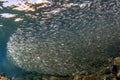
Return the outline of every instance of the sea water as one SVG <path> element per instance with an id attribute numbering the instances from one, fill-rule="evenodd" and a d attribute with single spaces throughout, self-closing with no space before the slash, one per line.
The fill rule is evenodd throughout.
<path id="1" fill-rule="evenodd" d="M 56 1 L 56 0 L 44 2 L 33 2 L 29 1 L 27 2 L 21 1 L 17 2 L 17 0 L 13 2 L 9 1 L 4 3 L 1 7 L 0 32 L 0 45 L 1 67 L 0 71 L 10 74 L 16 74 L 26 71 L 34 71 L 40 73 L 46 74 L 71 75 L 71 74 L 78 73 L 83 70 L 87 71 L 89 68 L 98 69 L 102 66 L 110 65 L 111 58 L 116 57 L 114 56 L 119 56 L 119 46 L 120 34 L 119 36 L 120 28 L 120 21 L 119 23 L 120 18 L 119 13 L 120 15 L 120 4 L 119 0 L 82 0 L 74 0 L 76 1 L 64 0 Z"/>

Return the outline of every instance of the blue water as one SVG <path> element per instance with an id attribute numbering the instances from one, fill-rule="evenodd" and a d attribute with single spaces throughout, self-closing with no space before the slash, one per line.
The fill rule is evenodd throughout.
<path id="1" fill-rule="evenodd" d="M 0 18 L 0 73 L 5 73 L 7 76 L 11 76 L 18 75 L 22 74 L 24 71 L 14 65 L 8 60 L 7 59 L 7 55 L 6 57 L 7 51 L 7 43 L 9 40 L 10 35 L 13 33 L 14 33 L 14 32 L 17 28 L 19 24 L 14 23 L 12 20 L 12 19 L 1 17 Z M 3 12 L 5 11 L 0 11 L 1 14 L 5 13 Z"/>
<path id="2" fill-rule="evenodd" d="M 0 36 L 0 73 L 4 73 L 8 76 L 18 75 L 22 73 L 24 71 L 15 66 L 10 62 L 8 61 L 6 57 L 7 51 L 7 43 L 9 39 L 9 37 L 11 33 L 12 32 L 7 31 L 9 30 L 2 29 L 4 34 Z M 0 33 L 2 33 L 1 31 Z M 10 27 L 10 26 L 9 25 L 9 27 Z"/>

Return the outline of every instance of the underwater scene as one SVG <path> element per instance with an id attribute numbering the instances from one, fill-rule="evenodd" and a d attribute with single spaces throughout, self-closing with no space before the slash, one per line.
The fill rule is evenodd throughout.
<path id="1" fill-rule="evenodd" d="M 120 80 L 120 0 L 0 0 L 0 80 Z"/>

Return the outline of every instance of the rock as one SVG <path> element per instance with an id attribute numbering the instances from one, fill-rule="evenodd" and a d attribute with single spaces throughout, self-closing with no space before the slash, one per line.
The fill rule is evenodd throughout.
<path id="1" fill-rule="evenodd" d="M 117 80 L 116 76 L 112 74 L 108 75 L 104 75 L 102 78 L 102 79 L 99 80 Z"/>
<path id="2" fill-rule="evenodd" d="M 42 80 L 59 80 L 59 78 L 52 76 L 50 77 L 43 77 Z"/>
<path id="3" fill-rule="evenodd" d="M 115 73 L 117 77 L 120 78 L 120 57 L 116 57 L 115 59 L 114 57 L 113 64 L 113 69 L 114 75 Z"/>
<path id="4" fill-rule="evenodd" d="M 49 12 L 51 10 L 53 11 L 58 9 L 59 8 L 58 12 L 54 14 L 48 14 L 42 16 L 50 16 L 50 19 L 48 19 L 42 22 L 42 24 L 40 23 L 41 19 L 40 16 L 42 15 L 37 16 L 38 18 L 34 20 L 31 20 L 34 22 L 30 23 L 25 21 L 26 23 L 21 24 L 22 26 L 23 27 L 17 29 L 11 36 L 7 44 L 8 53 L 7 54 L 8 59 L 12 61 L 15 65 L 27 71 L 38 72 L 38 73 L 56 75 L 70 75 L 78 73 L 78 74 L 82 71 L 90 72 L 94 73 L 99 71 L 102 66 L 106 67 L 110 65 L 109 57 L 110 58 L 119 55 L 119 51 L 118 47 L 120 44 L 120 36 L 119 31 L 120 33 L 119 19 L 120 15 L 118 15 L 120 10 L 118 9 L 117 0 L 113 1 L 114 0 L 110 0 L 106 2 L 101 2 L 101 0 L 91 0 L 86 3 L 92 3 L 92 5 L 88 6 L 87 6 L 83 9 L 79 8 L 79 3 L 71 4 L 68 9 L 65 5 L 63 6 L 55 6 L 56 9 L 52 6 L 44 10 Z M 67 7 L 70 4 L 68 3 Z M 113 6 L 109 5 L 112 4 Z M 38 12 L 40 11 L 35 11 Z"/>
<path id="5" fill-rule="evenodd" d="M 108 75 L 112 73 L 112 67 L 110 66 L 111 67 L 106 67 L 101 69 L 99 73 L 101 74 L 99 75 Z"/>
<path id="6" fill-rule="evenodd" d="M 114 57 L 113 64 L 113 65 L 118 66 L 120 66 L 120 57 L 116 57 L 115 59 Z"/>
<path id="7" fill-rule="evenodd" d="M 78 76 L 80 75 L 75 75 L 73 80 L 82 80 L 84 78 L 80 76 Z"/>
<path id="8" fill-rule="evenodd" d="M 94 77 L 85 77 L 81 80 L 100 80 Z"/>
<path id="9" fill-rule="evenodd" d="M 73 80 L 99 80 L 101 79 L 94 77 L 96 76 L 85 76 L 75 75 Z"/>
<path id="10" fill-rule="evenodd" d="M 61 77 L 49 76 L 44 76 L 43 75 L 42 80 L 72 80 L 72 78 L 68 77 Z"/>

